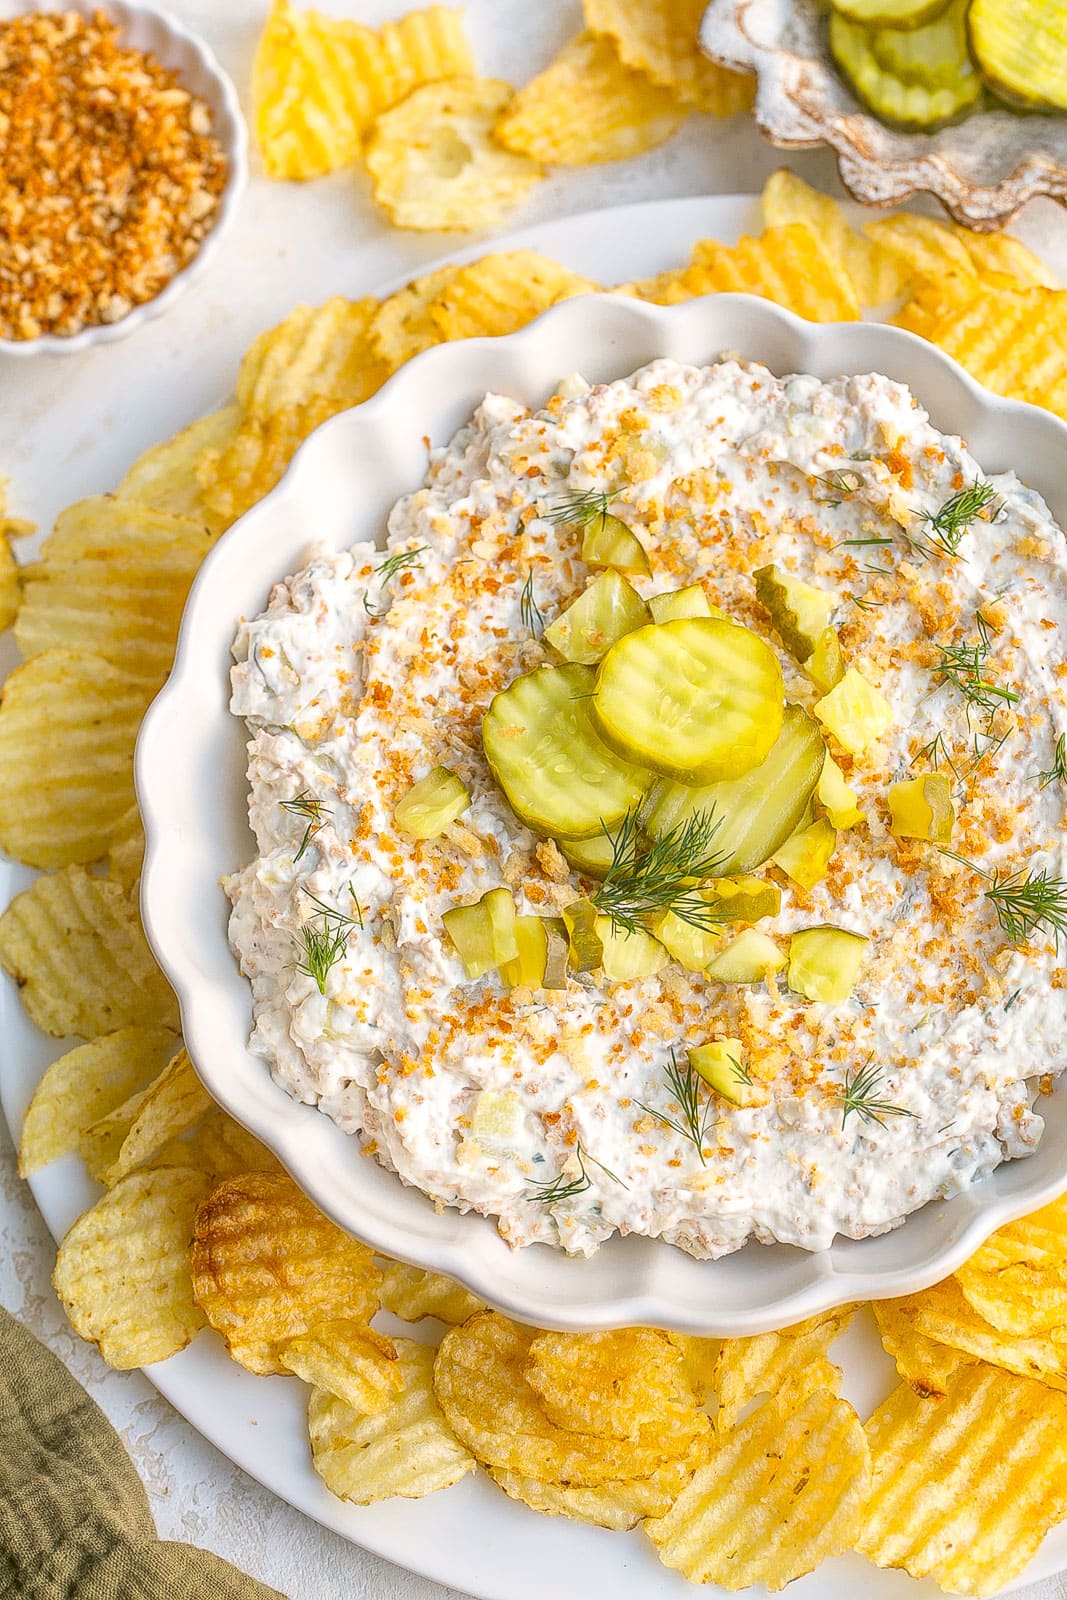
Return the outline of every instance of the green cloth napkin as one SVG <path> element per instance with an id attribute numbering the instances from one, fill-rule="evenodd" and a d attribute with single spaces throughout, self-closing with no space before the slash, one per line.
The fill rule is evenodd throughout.
<path id="1" fill-rule="evenodd" d="M 281 1600 L 285 1598 L 200 1548 L 157 1540 L 147 1495 L 121 1441 L 100 1409 L 55 1356 L 0 1308 L 0 1596 L 12 1600 Z"/>

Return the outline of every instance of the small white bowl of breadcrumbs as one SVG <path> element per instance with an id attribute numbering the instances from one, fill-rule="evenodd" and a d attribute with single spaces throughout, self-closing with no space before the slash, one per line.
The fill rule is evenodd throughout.
<path id="1" fill-rule="evenodd" d="M 246 175 L 247 134 L 233 85 L 205 44 L 164 14 L 119 0 L 0 0 L 0 357 L 68 353 L 116 340 L 167 309 L 208 264 L 231 218 Z"/>

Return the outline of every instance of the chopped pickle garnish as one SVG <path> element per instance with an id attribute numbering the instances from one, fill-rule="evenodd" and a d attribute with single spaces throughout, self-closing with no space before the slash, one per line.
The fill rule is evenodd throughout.
<path id="1" fill-rule="evenodd" d="M 762 1096 L 753 1084 L 750 1072 L 745 1064 L 743 1043 L 739 1038 L 726 1037 L 688 1050 L 689 1061 L 693 1069 L 706 1084 L 720 1096 L 736 1106 L 743 1107 L 757 1103 Z"/>
<path id="2" fill-rule="evenodd" d="M 661 970 L 668 960 L 668 952 L 660 942 L 650 934 L 642 931 L 628 932 L 618 931 L 609 917 L 601 915 L 596 919 L 595 932 L 602 945 L 601 965 L 607 978 L 614 981 L 630 981 L 653 975 Z"/>
<path id="3" fill-rule="evenodd" d="M 475 903 L 452 908 L 443 914 L 442 922 L 463 964 L 466 976 L 474 979 L 508 962 L 516 960 L 520 955 L 514 901 L 509 890 L 502 887 L 487 892 Z"/>
<path id="4" fill-rule="evenodd" d="M 688 970 L 695 972 L 703 970 L 721 945 L 722 935 L 718 928 L 713 926 L 701 928 L 686 921 L 669 911 L 655 925 L 656 938 L 675 960 Z"/>
<path id="5" fill-rule="evenodd" d="M 515 1093 L 484 1089 L 477 1096 L 472 1107 L 470 1137 L 479 1143 L 505 1147 L 515 1140 L 521 1129 L 523 1117 L 521 1101 Z"/>
<path id="6" fill-rule="evenodd" d="M 650 795 L 643 819 L 647 833 L 660 837 L 700 810 L 712 808 L 721 822 L 715 841 L 720 860 L 715 872 L 723 876 L 751 872 L 771 856 L 800 823 L 821 776 L 826 755 L 822 734 L 810 714 L 798 706 L 786 706 L 780 734 L 765 760 L 739 779 L 697 788 L 670 782 L 658 783 Z"/>
<path id="7" fill-rule="evenodd" d="M 548 944 L 548 932 L 545 919 L 532 915 L 521 915 L 516 918 L 515 931 L 519 955 L 513 960 L 503 962 L 500 966 L 500 978 L 509 987 L 523 986 L 530 988 L 542 987 L 546 967 Z"/>
<path id="8" fill-rule="evenodd" d="M 648 575 L 651 569 L 646 551 L 636 534 L 619 518 L 604 510 L 585 521 L 580 557 L 589 566 L 613 568 L 617 571 Z"/>
<path id="9" fill-rule="evenodd" d="M 832 926 L 823 926 L 804 930 L 793 935 L 790 945 L 787 981 L 790 988 L 810 1000 L 837 1004 L 849 999 L 870 941 L 864 936 Z"/>
<path id="10" fill-rule="evenodd" d="M 836 628 L 828 627 L 820 634 L 813 651 L 805 663 L 805 670 L 821 693 L 826 695 L 843 679 L 846 669 L 845 660 Z"/>
<path id="11" fill-rule="evenodd" d="M 592 971 L 603 964 L 603 945 L 598 929 L 599 918 L 596 908 L 590 900 L 582 898 L 575 901 L 563 909 L 562 918 L 567 931 L 569 943 L 568 959 L 571 969 L 578 972 Z"/>
<path id="12" fill-rule="evenodd" d="M 836 842 L 836 831 L 828 818 L 822 817 L 809 827 L 794 834 L 779 847 L 771 859 L 804 890 L 810 890 L 825 877 Z"/>
<path id="13" fill-rule="evenodd" d="M 895 714 L 889 702 L 857 669 L 850 667 L 837 685 L 813 706 L 814 714 L 845 750 L 852 754 L 860 754 L 879 739 L 895 722 Z"/>
<path id="14" fill-rule="evenodd" d="M 734 878 L 717 878 L 709 880 L 704 888 L 724 922 L 729 921 L 755 922 L 765 917 L 778 915 L 781 908 L 781 892 L 777 884 L 752 876 L 739 876 Z"/>
<path id="15" fill-rule="evenodd" d="M 436 766 L 426 776 L 415 783 L 400 800 L 394 810 L 393 819 L 399 829 L 417 839 L 426 840 L 438 837 L 450 823 L 456 820 L 470 806 L 470 795 L 461 779 L 445 766 Z"/>
<path id="16" fill-rule="evenodd" d="M 559 990 L 566 989 L 568 980 L 568 965 L 570 944 L 569 935 L 565 923 L 561 917 L 542 918 L 546 932 L 546 962 L 541 986 L 546 989 Z"/>
<path id="17" fill-rule="evenodd" d="M 629 582 L 616 571 L 607 571 L 598 576 L 578 597 L 567 606 L 544 632 L 543 639 L 566 661 L 593 665 L 599 661 L 611 645 L 633 629 L 648 623 L 650 614 L 648 608 Z"/>
<path id="18" fill-rule="evenodd" d="M 925 840 L 940 844 L 951 842 L 955 816 L 951 782 L 945 773 L 932 773 L 892 784 L 887 795 L 891 816 L 890 831 L 895 837 Z"/>
<path id="19" fill-rule="evenodd" d="M 825 810 L 833 827 L 840 830 L 851 828 L 863 820 L 863 815 L 858 806 L 858 797 L 855 790 L 848 784 L 841 769 L 831 756 L 827 753 L 816 791 L 816 797 Z"/>
<path id="20" fill-rule="evenodd" d="M 740 776 L 763 761 L 781 731 L 784 689 L 781 669 L 772 649 L 751 630 L 717 618 L 687 618 L 640 628 L 616 642 L 600 663 L 592 705 L 593 720 L 603 740 L 626 760 L 686 783 L 710 783 Z"/>
<path id="21" fill-rule="evenodd" d="M 578 840 L 562 838 L 555 840 L 568 863 L 577 870 L 591 877 L 603 879 L 611 867 L 614 857 L 614 849 L 611 839 L 604 833 L 591 838 Z"/>
<path id="22" fill-rule="evenodd" d="M 748 984 L 761 982 L 771 973 L 781 970 L 786 964 L 786 957 L 775 943 L 765 934 L 754 928 L 748 928 L 723 948 L 707 966 L 707 976 L 722 982 Z"/>
<path id="23" fill-rule="evenodd" d="M 805 663 L 816 649 L 821 636 L 829 627 L 830 617 L 838 602 L 835 596 L 794 577 L 774 564 L 756 570 L 753 574 L 757 597 L 770 615 L 773 624 L 786 647 L 798 662 Z"/>
<path id="24" fill-rule="evenodd" d="M 684 618 L 717 616 L 725 618 L 725 613 L 710 604 L 702 586 L 698 583 L 679 590 L 666 592 L 652 597 L 648 602 L 653 621 L 657 624 Z"/>
<path id="25" fill-rule="evenodd" d="M 493 699 L 482 721 L 483 748 L 490 768 L 517 816 L 537 832 L 570 839 L 592 838 L 621 821 L 641 800 L 652 778 L 608 749 L 596 734 L 590 709 L 595 677 L 591 667 L 571 664 L 558 667 L 543 667 L 519 677 Z"/>

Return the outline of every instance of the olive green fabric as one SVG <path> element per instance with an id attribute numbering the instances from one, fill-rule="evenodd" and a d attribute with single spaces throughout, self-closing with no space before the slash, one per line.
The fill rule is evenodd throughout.
<path id="1" fill-rule="evenodd" d="M 94 1402 L 52 1354 L 0 1308 L 0 1596 L 12 1600 L 285 1600 L 282 1596 L 206 1552 L 189 1546 L 157 1540 L 146 1493 L 118 1435 Z"/>

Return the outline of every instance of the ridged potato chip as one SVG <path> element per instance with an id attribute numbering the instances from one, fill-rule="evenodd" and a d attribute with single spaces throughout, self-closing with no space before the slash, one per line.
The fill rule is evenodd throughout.
<path id="1" fill-rule="evenodd" d="M 713 1386 L 716 1366 L 722 1343 L 721 1339 L 673 1333 L 667 1336 L 681 1353 L 687 1380 L 699 1406 L 704 1405 Z"/>
<path id="2" fill-rule="evenodd" d="M 984 1320 L 966 1300 L 957 1282 L 950 1278 L 928 1290 L 884 1304 L 909 1320 L 915 1331 L 931 1339 L 1021 1376 L 1037 1378 L 1052 1388 L 1067 1391 L 1067 1344 L 1060 1344 L 1046 1336 L 1024 1338 L 1003 1333 Z"/>
<path id="3" fill-rule="evenodd" d="M 579 1486 L 571 1483 L 540 1479 L 496 1468 L 488 1468 L 489 1475 L 509 1497 L 520 1501 L 541 1514 L 565 1516 L 617 1531 L 628 1531 L 645 1517 L 663 1515 L 681 1492 L 692 1472 L 687 1462 L 673 1461 L 646 1478 L 609 1482 L 595 1486 Z"/>
<path id="4" fill-rule="evenodd" d="M 433 1381 L 442 1410 L 456 1435 L 486 1465 L 523 1476 L 584 1487 L 596 1487 L 616 1481 L 650 1477 L 670 1460 L 659 1436 L 614 1439 L 560 1428 L 546 1416 L 525 1374 L 534 1332 L 492 1312 L 483 1312 L 445 1334 L 438 1353 Z M 675 1429 L 673 1459 L 684 1460 L 697 1439 L 710 1430 L 706 1417 L 693 1406 L 689 1429 Z"/>
<path id="5" fill-rule="evenodd" d="M 210 1180 L 192 1169 L 170 1168 L 132 1173 L 73 1224 L 60 1245 L 52 1283 L 72 1325 L 82 1338 L 96 1343 L 106 1363 L 124 1370 L 164 1359 L 186 1346 L 205 1321 L 193 1298 L 187 1255 L 195 1210 L 206 1193 Z"/>
<path id="6" fill-rule="evenodd" d="M 586 25 L 595 33 L 611 37 L 623 63 L 645 74 L 654 83 L 668 88 L 684 104 L 706 113 L 725 117 L 747 109 L 753 101 L 754 78 L 718 66 L 701 53 L 698 41 L 700 24 L 707 0 L 582 0 Z"/>
<path id="7" fill-rule="evenodd" d="M 864 231 L 868 238 L 898 258 L 909 279 L 928 278 L 939 279 L 950 272 L 977 282 L 975 265 L 964 243 L 948 226 L 933 219 L 907 213 L 875 220 L 865 226 Z"/>
<path id="8" fill-rule="evenodd" d="M 75 866 L 41 878 L 13 899 L 0 917 L 0 963 L 20 987 L 22 1002 L 31 1020 L 52 1036 L 94 1038 L 125 1027 L 138 1025 L 178 1029 L 177 1004 L 144 939 L 135 902 L 118 885 Z"/>
<path id="9" fill-rule="evenodd" d="M 979 233 L 953 222 L 947 225 L 967 252 L 980 278 L 996 273 L 1016 278 L 1021 285 L 1057 288 L 1061 286 L 1056 276 L 1044 263 L 1018 239 L 1007 233 Z"/>
<path id="10" fill-rule="evenodd" d="M 430 315 L 430 307 L 440 291 L 449 284 L 457 271 L 456 267 L 446 266 L 411 282 L 402 289 L 383 300 L 371 319 L 368 337 L 375 354 L 393 371 L 424 350 L 440 342 L 441 336 Z"/>
<path id="11" fill-rule="evenodd" d="M 19 569 L 6 532 L 0 527 L 0 633 L 12 626 L 17 615 L 21 594 L 19 578 Z"/>
<path id="12" fill-rule="evenodd" d="M 115 1109 L 105 1121 L 129 1119 L 127 1129 L 116 1153 L 101 1175 L 105 1185 L 110 1188 L 130 1172 L 149 1163 L 152 1157 L 168 1143 L 193 1127 L 211 1106 L 211 1097 L 203 1086 L 185 1050 L 180 1049 L 154 1080 L 136 1095 L 134 1104 L 127 1102 Z M 94 1130 L 90 1126 L 86 1135 L 91 1138 Z"/>
<path id="13" fill-rule="evenodd" d="M 759 237 L 743 236 L 734 248 L 711 240 L 700 241 L 694 248 L 691 267 L 686 274 L 687 293 L 676 296 L 680 299 L 711 292 L 746 292 L 767 298 L 811 321 L 842 321 L 859 319 L 860 307 L 845 266 L 823 246 L 816 234 L 807 225 L 795 223 L 779 227 L 768 227 Z"/>
<path id="14" fill-rule="evenodd" d="M 433 1384 L 434 1350 L 405 1338 L 394 1341 L 405 1387 L 386 1410 L 365 1417 L 325 1390 L 313 1389 L 309 1404 L 309 1430 L 314 1468 L 332 1493 L 357 1505 L 368 1505 L 391 1497 L 418 1498 L 455 1484 L 476 1468 L 476 1461 L 451 1432 L 435 1398 Z"/>
<path id="15" fill-rule="evenodd" d="M 1067 1327 L 1067 1199 L 1061 1199 L 998 1230 L 954 1275 L 967 1302 L 984 1319 L 1003 1332 L 1028 1337 Z"/>
<path id="16" fill-rule="evenodd" d="M 1067 1517 L 1067 1399 L 1034 1382 L 979 1365 L 959 1371 L 942 1400 L 923 1400 L 904 1384 L 873 1414 L 866 1426 L 871 1452 L 873 1482 L 856 1548 L 879 1566 L 902 1568 L 915 1578 L 931 1576 L 942 1589 L 982 1597 L 997 1593 L 1022 1571 L 1050 1527 Z"/>
<path id="17" fill-rule="evenodd" d="M 23 600 L 15 628 L 16 639 L 25 658 L 51 648 L 91 652 L 111 662 L 129 676 L 158 688 L 171 666 L 181 613 L 192 579 L 213 541 L 203 524 L 109 496 L 98 496 L 65 509 L 42 547 L 39 560 L 23 569 Z"/>
<path id="18" fill-rule="evenodd" d="M 838 201 L 811 187 L 787 168 L 780 168 L 767 181 L 761 194 L 764 223 L 770 227 L 780 227 L 795 223 L 805 224 L 816 234 L 832 257 L 842 263 L 852 282 L 859 304 L 864 307 L 883 305 L 900 294 L 908 281 L 909 271 L 900 256 L 851 227 Z"/>
<path id="19" fill-rule="evenodd" d="M 453 1325 L 462 1323 L 477 1312 L 485 1309 L 485 1302 L 444 1274 L 426 1271 L 391 1259 L 385 1263 L 380 1296 L 384 1308 L 404 1321 L 415 1322 L 429 1316 Z"/>
<path id="20" fill-rule="evenodd" d="M 403 1371 L 394 1342 L 377 1331 L 350 1320 L 339 1320 L 320 1324 L 280 1347 L 279 1358 L 286 1369 L 313 1387 L 326 1391 L 364 1418 L 387 1410 L 404 1387 Z"/>
<path id="21" fill-rule="evenodd" d="M 217 534 L 223 530 L 203 501 L 197 469 L 201 457 L 209 450 L 220 456 L 234 436 L 242 416 L 242 407 L 232 404 L 192 423 L 169 440 L 153 447 L 135 461 L 116 490 L 116 498 L 125 501 L 133 501 L 156 510 L 190 518 Z"/>
<path id="22" fill-rule="evenodd" d="M 694 1476 L 666 1514 L 643 1523 L 663 1563 L 696 1583 L 715 1582 L 732 1591 L 760 1583 L 775 1592 L 822 1561 L 851 1547 L 860 1531 L 863 1506 L 870 1484 L 869 1453 L 862 1426 L 850 1404 L 826 1391 L 817 1389 L 795 1408 L 773 1401 L 757 1409 L 743 1424 L 699 1448 Z"/>
<path id="23" fill-rule="evenodd" d="M 965 367 L 978 381 L 998 394 L 1028 400 L 1067 416 L 1064 400 L 1064 386 L 1067 381 L 1067 291 L 1037 287 L 1023 289 L 1000 287 L 972 293 L 966 302 L 957 296 L 944 300 L 919 321 L 905 321 L 911 308 L 906 306 L 899 320 L 925 336 Z M 924 304 L 921 293 L 916 299 L 920 307 Z"/>
<path id="24" fill-rule="evenodd" d="M 493 128 L 511 98 L 510 86 L 498 80 L 458 77 L 422 87 L 376 120 L 366 146 L 366 163 L 374 183 L 374 196 L 396 226 L 418 230 L 468 231 L 494 228 L 544 174 L 539 163 L 507 149 L 493 137 Z"/>
<path id="25" fill-rule="evenodd" d="M 756 1395 L 765 1394 L 797 1406 L 813 1391 L 821 1388 L 836 1394 L 842 1376 L 840 1368 L 827 1359 L 826 1351 L 851 1321 L 853 1307 L 842 1307 L 783 1330 L 749 1337 L 723 1340 L 711 1385 L 720 1400 L 715 1424 L 721 1431 L 734 1426 L 742 1410 Z"/>
<path id="26" fill-rule="evenodd" d="M 637 1438 L 646 1433 L 662 1437 L 667 1451 L 675 1447 L 674 1428 L 680 1423 L 683 1451 L 692 1439 L 695 1396 L 688 1379 L 682 1354 L 665 1333 L 647 1327 L 586 1334 L 539 1332 L 531 1343 L 523 1373 L 549 1420 L 569 1432 L 589 1433 L 617 1439 Z"/>
<path id="27" fill-rule="evenodd" d="M 191 1256 L 195 1295 L 211 1326 L 222 1335 L 232 1358 L 253 1372 L 268 1374 L 285 1371 L 279 1347 L 324 1322 L 342 1319 L 368 1323 L 377 1310 L 381 1276 L 370 1251 L 327 1219 L 286 1175 L 263 1172 L 232 1178 L 218 1185 L 198 1210 Z"/>
<path id="28" fill-rule="evenodd" d="M 531 249 L 489 254 L 455 272 L 430 303 L 429 316 L 441 339 L 450 340 L 482 336 L 501 336 L 517 331 L 550 307 L 576 295 L 596 291 L 600 286 Z"/>
<path id="29" fill-rule="evenodd" d="M 884 1349 L 894 1360 L 899 1374 L 921 1398 L 942 1398 L 947 1391 L 950 1383 L 961 1366 L 975 1364 L 978 1358 L 918 1332 L 904 1301 L 885 1300 L 872 1303 L 872 1309 Z"/>
<path id="30" fill-rule="evenodd" d="M 546 69 L 518 91 L 493 130 L 496 137 L 508 150 L 536 161 L 566 166 L 578 166 L 633 157 L 664 143 L 684 122 L 687 112 L 670 91 L 656 86 L 643 74 L 623 65 L 611 41 L 586 32 L 566 45 Z"/>
<path id="31" fill-rule="evenodd" d="M 137 803 L 132 803 L 115 822 L 109 833 L 107 850 L 109 867 L 109 876 L 125 888 L 130 890 L 140 877 L 145 849 L 145 839 Z"/>
<path id="32" fill-rule="evenodd" d="M 5 775 L 0 791 L 0 845 L 19 861 L 45 868 L 91 861 L 105 854 L 112 826 L 134 800 L 132 767 L 135 736 L 154 688 L 96 655 L 66 650 L 46 650 L 10 673 L 0 694 L 0 770 Z"/>
<path id="33" fill-rule="evenodd" d="M 165 1158 L 168 1163 L 181 1164 L 182 1160 L 210 1174 L 215 1182 L 253 1172 L 269 1172 L 280 1174 L 283 1170 L 276 1157 L 255 1137 L 218 1106 L 213 1104 L 190 1134 L 168 1145 L 153 1158 L 153 1164 L 160 1164 Z"/>
<path id="34" fill-rule="evenodd" d="M 151 1082 L 178 1046 L 177 1036 L 168 1030 L 130 1027 L 120 1029 L 67 1052 L 46 1068 L 27 1109 L 19 1141 L 19 1172 L 24 1177 L 77 1148 L 82 1133 Z"/>

